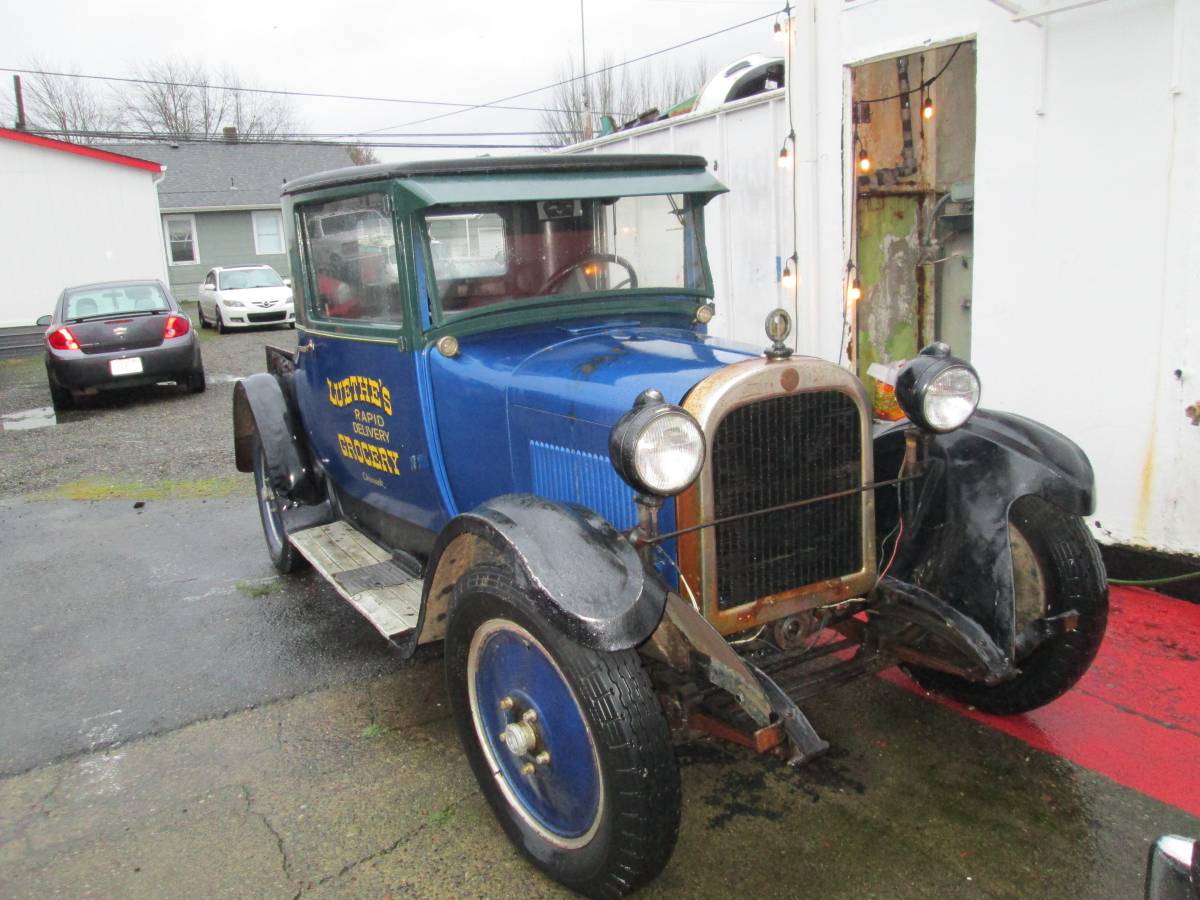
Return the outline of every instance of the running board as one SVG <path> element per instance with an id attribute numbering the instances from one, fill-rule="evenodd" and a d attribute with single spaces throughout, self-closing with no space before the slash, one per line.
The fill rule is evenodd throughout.
<path id="1" fill-rule="evenodd" d="M 337 591 L 345 599 L 370 621 L 385 638 L 393 640 L 413 630 L 417 623 L 423 584 L 422 579 L 411 574 L 396 563 L 391 554 L 343 520 L 288 534 L 291 543 Z"/>

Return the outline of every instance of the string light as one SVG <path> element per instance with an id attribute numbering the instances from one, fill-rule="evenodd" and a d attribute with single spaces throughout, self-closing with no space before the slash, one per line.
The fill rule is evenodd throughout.
<path id="1" fill-rule="evenodd" d="M 780 169 L 785 169 L 791 166 L 792 162 L 791 146 L 795 144 L 795 134 L 793 130 L 787 135 L 778 155 L 778 165 Z"/>
<path id="2" fill-rule="evenodd" d="M 854 304 L 861 299 L 862 293 L 861 285 L 859 280 L 856 276 L 851 281 L 847 290 L 847 299 L 850 304 Z"/>
<path id="3" fill-rule="evenodd" d="M 860 148 L 857 161 L 858 168 L 862 174 L 866 174 L 870 172 L 872 168 L 872 162 L 867 152 L 865 145 L 860 140 Z"/>
<path id="4" fill-rule="evenodd" d="M 798 261 L 795 253 L 785 261 L 781 279 L 784 287 L 790 290 L 796 286 L 796 272 L 793 263 Z"/>
<path id="5" fill-rule="evenodd" d="M 931 98 L 927 92 L 922 103 L 922 115 L 925 120 L 931 120 L 934 115 L 934 106 Z"/>

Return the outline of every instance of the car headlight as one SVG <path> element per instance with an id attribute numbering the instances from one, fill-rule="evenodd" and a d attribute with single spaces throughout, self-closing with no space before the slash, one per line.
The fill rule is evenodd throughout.
<path id="1" fill-rule="evenodd" d="M 700 426 L 686 410 L 665 402 L 660 392 L 650 390 L 639 395 L 632 409 L 617 422 L 610 435 L 609 448 L 610 459 L 619 476 L 639 493 L 665 497 L 678 494 L 692 484 L 700 472 L 705 456 L 705 438 Z"/>
<path id="2" fill-rule="evenodd" d="M 964 425 L 974 413 L 980 400 L 980 382 L 977 374 L 969 363 L 951 355 L 948 345 L 938 342 L 928 346 L 899 373 L 895 388 L 896 399 L 911 421 L 921 428 L 940 433 L 952 431 Z"/>
<path id="3" fill-rule="evenodd" d="M 242 301 L 235 299 L 222 298 L 221 302 L 223 306 L 234 308 L 240 308 L 244 306 Z"/>

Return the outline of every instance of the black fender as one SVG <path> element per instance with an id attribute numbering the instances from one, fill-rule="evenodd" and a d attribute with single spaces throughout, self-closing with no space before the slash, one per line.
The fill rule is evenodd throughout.
<path id="1" fill-rule="evenodd" d="M 294 403 L 290 399 L 290 375 L 256 373 L 240 380 L 235 384 L 233 398 L 233 424 L 235 460 L 238 471 L 253 472 L 256 441 L 261 441 L 266 457 L 268 473 L 272 486 L 278 494 L 290 500 L 306 503 L 315 503 L 325 499 L 321 480 L 315 470 Z"/>
<path id="2" fill-rule="evenodd" d="M 666 601 L 666 587 L 656 575 L 648 572 L 636 550 L 616 528 L 592 511 L 580 506 L 559 504 L 536 496 L 515 494 L 497 497 L 451 520 L 439 534 L 427 563 L 420 618 L 408 652 L 417 644 L 444 636 L 445 609 L 454 585 L 471 564 L 485 559 L 508 565 L 540 614 L 571 639 L 592 650 L 609 651 L 628 649 L 643 643 L 654 631 L 662 617 Z"/>
<path id="3" fill-rule="evenodd" d="M 1013 658 L 1015 639 L 1015 601 L 1012 556 L 1008 531 L 1010 506 L 1021 497 L 1034 494 L 1072 515 L 1089 516 L 1095 507 L 1094 475 L 1089 459 L 1075 443 L 1047 426 L 1014 414 L 979 409 L 963 428 L 928 438 L 924 477 L 904 487 L 904 531 L 889 575 L 924 589 L 976 620 L 1009 658 Z M 874 443 L 876 474 L 882 478 L 895 477 L 904 454 L 905 426 L 900 425 L 879 434 Z M 881 492 L 878 506 L 881 529 L 890 530 L 896 521 L 897 502 L 892 492 Z"/>

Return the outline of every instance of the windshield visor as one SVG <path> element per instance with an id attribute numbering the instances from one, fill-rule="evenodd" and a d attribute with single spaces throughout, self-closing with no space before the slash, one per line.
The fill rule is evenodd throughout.
<path id="1" fill-rule="evenodd" d="M 430 294 L 444 319 L 496 305 L 518 303 L 534 299 L 632 292 L 681 293 L 711 296 L 697 234 L 695 209 L 690 198 L 680 194 L 608 199 L 573 199 L 433 206 L 424 214 L 424 229 L 433 272 Z"/>
<path id="2" fill-rule="evenodd" d="M 132 284 L 90 288 L 68 293 L 63 311 L 63 320 L 79 319 L 97 316 L 125 315 L 134 313 L 165 311 L 170 307 L 159 286 L 151 284 Z"/>

